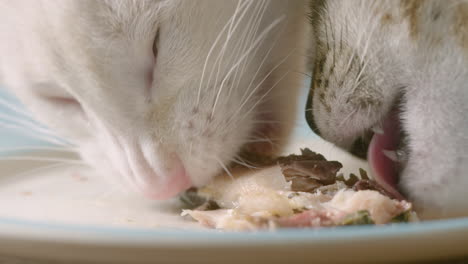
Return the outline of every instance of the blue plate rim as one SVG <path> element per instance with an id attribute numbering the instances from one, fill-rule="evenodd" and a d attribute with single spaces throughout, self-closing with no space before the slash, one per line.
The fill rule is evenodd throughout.
<path id="1" fill-rule="evenodd" d="M 66 242 L 105 243 L 115 244 L 124 243 L 162 244 L 197 245 L 215 244 L 219 246 L 248 243 L 249 244 L 261 243 L 276 244 L 285 242 L 292 243 L 332 243 L 337 241 L 358 240 L 362 241 L 368 240 L 391 239 L 401 237 L 405 238 L 423 236 L 430 234 L 434 236 L 452 233 L 465 233 L 468 240 L 468 218 L 462 218 L 443 220 L 436 220 L 414 223 L 393 224 L 384 226 L 352 226 L 332 228 L 310 229 L 282 229 L 274 231 L 236 232 L 230 232 L 215 230 L 192 230 L 169 228 L 147 228 L 109 227 L 97 225 L 85 225 L 45 222 L 12 218 L 0 218 L 0 239 L 8 238 L 12 239 L 16 238 L 42 240 L 50 240 Z"/>

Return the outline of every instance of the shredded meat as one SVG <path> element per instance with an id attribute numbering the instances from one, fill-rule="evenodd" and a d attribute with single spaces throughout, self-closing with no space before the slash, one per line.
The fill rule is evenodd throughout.
<path id="1" fill-rule="evenodd" d="M 325 160 L 325 157 L 306 148 L 301 150 L 300 156 L 294 154 L 274 159 L 270 158 L 262 158 L 255 163 L 264 169 L 235 174 L 239 178 L 235 180 L 225 177 L 218 177 L 211 183 L 199 189 L 189 189 L 181 198 L 187 208 L 194 210 L 183 210 L 183 215 L 189 215 L 206 227 L 228 230 L 246 230 L 273 229 L 277 227 L 312 228 L 349 225 L 388 224 L 386 223 L 418 221 L 411 209 L 411 204 L 403 200 L 400 201 L 387 192 L 374 181 L 369 179 L 364 169 L 359 170 L 360 177 L 353 174 L 346 178 L 338 173 L 342 166 L 341 162 Z"/>

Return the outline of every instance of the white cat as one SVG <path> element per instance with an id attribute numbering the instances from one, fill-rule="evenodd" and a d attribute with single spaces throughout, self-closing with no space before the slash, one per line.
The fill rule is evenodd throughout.
<path id="1" fill-rule="evenodd" d="M 415 203 L 425 216 L 444 215 L 449 216 L 468 215 L 468 6 L 468 1 L 360 0 L 326 0 L 312 2 L 311 20 L 317 39 L 313 53 L 315 59 L 314 76 L 308 107 L 307 118 L 312 128 L 323 137 L 352 152 L 364 156 L 372 136 L 368 156 L 376 178 L 389 189 L 395 190 L 395 185 Z"/>
<path id="2" fill-rule="evenodd" d="M 277 151 L 286 141 L 294 122 L 296 99 L 303 78 L 307 22 L 305 1 L 266 0 L 262 1 L 244 0 L 196 0 L 139 1 L 123 0 L 96 1 L 90 0 L 1 0 L 0 5 L 0 81 L 14 93 L 34 114 L 36 118 L 76 145 L 83 159 L 105 175 L 123 180 L 124 184 L 157 199 L 169 198 L 193 185 L 198 186 L 206 183 L 232 161 L 241 162 L 238 156 L 242 150 L 263 153 Z"/>

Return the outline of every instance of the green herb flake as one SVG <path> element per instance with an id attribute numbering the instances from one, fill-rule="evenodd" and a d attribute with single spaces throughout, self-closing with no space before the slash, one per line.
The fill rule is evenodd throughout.
<path id="1" fill-rule="evenodd" d="M 198 207 L 206 203 L 208 200 L 207 198 L 203 197 L 198 194 L 198 190 L 195 188 L 190 188 L 179 196 L 179 198 L 182 203 L 183 208 L 186 209 L 193 209 Z"/>
<path id="2" fill-rule="evenodd" d="M 371 225 L 375 224 L 371 217 L 369 211 L 365 210 L 361 210 L 354 213 L 349 214 L 346 216 L 344 218 L 341 222 L 340 225 Z"/>
<path id="3" fill-rule="evenodd" d="M 369 178 L 367 173 L 366 170 L 365 170 L 361 168 L 359 168 L 360 178 L 364 180 L 370 180 L 370 178 Z"/>
<path id="4" fill-rule="evenodd" d="M 411 211 L 409 210 L 406 211 L 394 217 L 391 221 L 393 223 L 405 223 L 409 222 L 411 215 Z"/>

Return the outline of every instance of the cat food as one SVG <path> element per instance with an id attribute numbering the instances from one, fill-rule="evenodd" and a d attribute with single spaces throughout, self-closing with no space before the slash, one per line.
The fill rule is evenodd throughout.
<path id="1" fill-rule="evenodd" d="M 233 168 L 234 180 L 226 175 L 218 177 L 212 182 L 203 188 L 188 190 L 180 199 L 191 209 L 184 209 L 181 215 L 188 215 L 206 227 L 227 230 L 251 230 L 285 228 L 313 228 L 339 226 L 356 225 L 386 224 L 394 222 L 416 221 L 417 218 L 409 202 L 395 199 L 374 181 L 368 178 L 365 170 L 360 170 L 360 177 L 352 175 L 346 178 L 337 172 L 343 167 L 339 162 L 326 160 L 323 156 L 308 149 L 301 149 L 301 155 L 294 154 L 284 157 L 280 157 L 273 162 L 266 162 L 266 167 L 256 170 L 241 168 Z"/>

